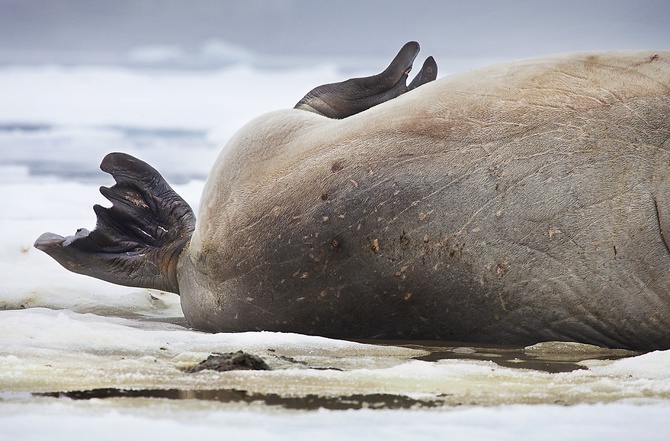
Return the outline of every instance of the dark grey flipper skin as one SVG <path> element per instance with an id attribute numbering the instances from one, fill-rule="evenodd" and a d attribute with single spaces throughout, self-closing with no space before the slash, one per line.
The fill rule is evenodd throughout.
<path id="1" fill-rule="evenodd" d="M 406 82 L 414 61 L 420 50 L 419 43 L 411 41 L 405 44 L 390 64 L 382 73 L 368 77 L 350 79 L 342 82 L 323 85 L 314 88 L 296 104 L 295 109 L 311 111 L 333 119 L 341 119 L 358 113 L 395 98 L 404 93 L 436 79 L 437 75 L 437 66 L 433 57 L 428 57 L 424 63 L 422 68 L 413 81 L 407 87 Z"/>
<path id="2" fill-rule="evenodd" d="M 435 80 L 436 79 L 438 70 L 437 65 L 433 57 L 429 56 L 424 62 L 419 72 L 412 81 L 407 87 L 407 91 L 410 91 L 422 85 Z"/>
<path id="3" fill-rule="evenodd" d="M 81 228 L 74 236 L 64 237 L 51 233 L 45 233 L 36 240 L 34 246 L 49 255 L 68 270 L 121 285 L 156 289 L 179 293 L 176 270 L 179 256 L 190 239 L 195 226 L 195 216 L 189 205 L 173 190 L 156 170 L 141 160 L 122 153 L 110 153 L 102 160 L 101 169 L 114 177 L 116 184 L 111 187 L 101 187 L 100 192 L 114 204 L 109 209 L 95 204 L 94 209 L 97 216 L 96 228 L 91 232 Z"/>

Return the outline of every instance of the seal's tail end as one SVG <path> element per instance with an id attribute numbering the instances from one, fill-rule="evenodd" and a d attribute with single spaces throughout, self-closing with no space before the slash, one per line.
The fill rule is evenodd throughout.
<path id="1" fill-rule="evenodd" d="M 116 184 L 111 187 L 101 187 L 100 192 L 113 203 L 109 209 L 95 204 L 94 209 L 97 216 L 96 228 L 91 232 L 81 228 L 74 236 L 64 237 L 51 233 L 42 234 L 33 245 L 48 254 L 68 270 L 122 285 L 156 289 L 179 293 L 177 278 L 177 264 L 179 256 L 191 237 L 195 224 L 195 216 L 189 205 L 176 193 L 156 170 L 141 160 L 122 153 L 110 153 L 102 160 L 101 169 L 114 177 Z"/>

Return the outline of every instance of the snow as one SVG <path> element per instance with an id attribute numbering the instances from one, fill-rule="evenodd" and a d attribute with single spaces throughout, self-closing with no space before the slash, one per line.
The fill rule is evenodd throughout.
<path id="1" fill-rule="evenodd" d="M 249 436 L 267 439 L 393 439 L 451 437 L 455 439 L 668 439 L 670 434 L 670 351 L 660 351 L 617 360 L 602 360 L 583 346 L 528 348 L 527 353 L 549 358 L 568 352 L 583 369 L 556 373 L 496 364 L 496 356 L 473 358 L 480 348 L 453 348 L 458 358 L 422 362 L 425 349 L 357 343 L 284 333 L 207 334 L 187 329 L 176 295 L 114 285 L 68 272 L 31 245 L 45 231 L 66 235 L 81 227 L 94 227 L 93 203 L 109 204 L 98 192 L 99 185 L 112 185 L 111 178 L 97 169 L 101 158 L 110 151 L 125 151 L 152 163 L 196 210 L 207 173 L 224 141 L 244 123 L 263 112 L 292 106 L 313 86 L 342 79 L 334 66 L 268 71 L 240 65 L 217 71 L 136 71 L 119 68 L 7 67 L 0 70 L 0 201 L 0 438 L 16 440 L 49 439 L 144 439 L 152 433 L 169 440 L 209 436 Z M 252 403 L 209 399 L 113 398 L 81 400 L 37 396 L 32 393 L 93 390 L 99 388 L 196 391 L 235 390 L 260 398 Z M 374 402 L 373 397 L 390 395 L 437 405 L 404 409 L 296 410 L 262 400 L 266 396 L 295 399 L 313 396 L 336 398 L 358 394 Z M 265 359 L 272 371 L 185 374 L 184 370 L 215 352 L 233 352 L 241 349 Z M 170 57 L 171 52 L 148 48 L 137 57 Z M 223 55 L 233 49 L 214 45 L 210 49 Z"/>
<path id="2" fill-rule="evenodd" d="M 300 440 L 315 439 L 324 440 L 363 439 L 367 440 L 446 439 L 471 440 L 583 440 L 606 439 L 611 441 L 636 439 L 655 440 L 667 440 L 668 406 L 647 407 L 622 404 L 606 405 L 580 405 L 568 407 L 546 405 L 536 406 L 523 406 L 456 408 L 443 411 L 388 411 L 380 410 L 293 412 L 256 408 L 230 410 L 219 406 L 194 407 L 185 409 L 170 402 L 160 402 L 130 409 L 100 401 L 86 406 L 72 402 L 61 403 L 17 404 L 5 408 L 0 416 L 4 436 L 13 440 L 58 439 L 145 440 L 147 436 L 157 436 L 166 441 L 209 437 L 246 438 L 269 440 Z M 40 424 L 34 423 L 37 416 Z"/>
<path id="3" fill-rule="evenodd" d="M 264 112 L 294 106 L 314 85 L 342 80 L 334 66 L 320 66 L 311 71 L 257 71 L 244 65 L 237 65 L 226 70 L 202 71 L 135 71 L 123 68 L 66 67 L 23 68 L 19 67 L 1 69 L 0 94 L 3 98 L 3 104 L 0 108 L 0 121 L 31 123 L 48 123 L 64 126 L 72 125 L 149 127 L 154 128 L 161 127 L 208 130 L 220 124 L 235 128 Z"/>

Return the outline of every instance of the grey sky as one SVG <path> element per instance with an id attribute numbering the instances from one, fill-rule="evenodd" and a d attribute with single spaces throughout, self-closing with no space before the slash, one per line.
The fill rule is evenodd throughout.
<path id="1" fill-rule="evenodd" d="M 413 39 L 421 43 L 425 51 L 441 58 L 516 58 L 555 52 L 612 49 L 670 49 L 670 3 L 666 0 L 562 0 L 558 1 L 524 0 L 505 1 L 483 0 L 456 1 L 398 0 L 339 1 L 277 0 L 217 1 L 209 0 L 0 0 L 0 62 L 92 62 L 122 62 L 132 48 L 151 46 L 169 46 L 186 54 L 200 51 L 205 42 L 213 40 L 224 41 L 269 58 L 299 59 L 357 57 L 389 58 L 406 41 Z"/>

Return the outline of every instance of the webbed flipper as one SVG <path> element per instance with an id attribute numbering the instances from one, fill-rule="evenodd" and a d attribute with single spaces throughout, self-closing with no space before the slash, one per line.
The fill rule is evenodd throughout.
<path id="1" fill-rule="evenodd" d="M 296 104 L 295 108 L 314 112 L 330 118 L 338 119 L 345 118 L 397 97 L 406 92 L 434 80 L 437 76 L 437 66 L 433 57 L 429 57 L 413 81 L 407 87 L 406 80 L 421 46 L 416 42 L 408 42 L 402 48 L 386 69 L 381 73 L 368 77 L 354 78 L 341 82 L 322 85 L 313 89 Z"/>
<path id="2" fill-rule="evenodd" d="M 36 241 L 34 246 L 48 254 L 68 270 L 121 285 L 150 288 L 179 293 L 176 269 L 179 256 L 192 235 L 195 225 L 195 216 L 189 205 L 176 193 L 156 170 L 141 160 L 122 153 L 110 153 L 102 160 L 101 169 L 114 177 L 116 184 L 111 187 L 101 187 L 100 192 L 114 204 L 109 209 L 95 204 L 94 209 L 97 216 L 96 228 L 91 232 L 82 228 L 73 236 L 64 237 L 51 233 L 44 233 Z"/>

